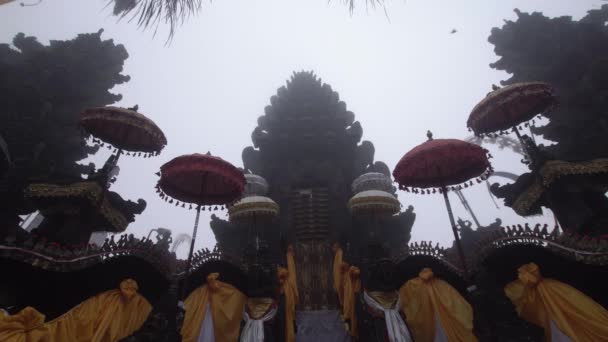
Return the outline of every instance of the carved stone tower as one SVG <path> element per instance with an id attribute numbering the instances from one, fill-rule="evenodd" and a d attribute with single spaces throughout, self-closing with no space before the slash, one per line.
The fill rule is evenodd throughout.
<path id="1" fill-rule="evenodd" d="M 271 97 L 271 105 L 265 108 L 265 114 L 258 118 L 258 125 L 252 133 L 253 146 L 245 148 L 242 155 L 244 168 L 265 178 L 269 185 L 269 196 L 280 205 L 280 217 L 273 227 L 267 227 L 265 236 L 277 255 L 283 254 L 280 247 L 290 243 L 295 247 L 301 310 L 334 309 L 337 303 L 333 289 L 331 273 L 333 257 L 330 244 L 337 241 L 349 245 L 357 239 L 353 234 L 351 216 L 347 209 L 347 203 L 352 194 L 351 185 L 354 179 L 366 172 L 379 172 L 391 176 L 388 167 L 382 162 L 374 162 L 374 145 L 368 141 L 361 142 L 362 130 L 360 123 L 354 120 L 354 114 L 346 109 L 346 105 L 329 85 L 323 83 L 311 72 L 295 73 L 285 86 L 278 89 L 277 95 Z M 238 239 L 227 233 L 236 231 L 215 217 L 212 226 L 221 247 L 238 250 Z M 399 225 L 398 234 L 408 237 L 415 215 L 410 211 L 402 215 L 408 216 L 406 220 L 396 220 L 393 224 Z"/>

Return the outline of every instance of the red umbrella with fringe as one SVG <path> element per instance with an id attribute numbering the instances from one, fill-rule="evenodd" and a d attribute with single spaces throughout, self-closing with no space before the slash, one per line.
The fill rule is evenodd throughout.
<path id="1" fill-rule="evenodd" d="M 166 145 L 167 141 L 165 136 L 161 129 L 151 120 L 144 115 L 137 112 L 138 106 L 129 109 L 109 106 L 107 107 L 94 108 L 86 109 L 81 115 L 80 120 L 80 124 L 85 130 L 93 136 L 92 142 L 103 147 L 107 146 L 109 150 L 113 148 L 118 157 L 125 152 L 128 155 L 150 157 L 154 155 L 158 155 Z"/>
<path id="2" fill-rule="evenodd" d="M 521 137 L 519 132 L 522 128 L 519 125 L 523 123 L 526 127 L 530 125 L 529 120 L 534 125 L 534 117 L 539 114 L 548 112 L 554 108 L 557 104 L 557 99 L 554 93 L 554 89 L 550 84 L 542 82 L 528 82 L 524 83 L 517 83 L 501 88 L 494 86 L 494 91 L 490 92 L 484 99 L 480 101 L 472 111 L 467 121 L 467 126 L 478 136 L 500 134 L 508 134 L 510 130 L 514 131 L 521 142 Z"/>
<path id="3" fill-rule="evenodd" d="M 479 183 L 490 175 L 493 170 L 489 161 L 490 156 L 488 151 L 477 145 L 456 139 L 439 139 L 433 140 L 431 131 L 426 134 L 429 140 L 417 146 L 405 154 L 398 163 L 393 172 L 393 176 L 401 189 L 408 192 L 425 194 L 438 193 L 443 194 L 453 232 L 465 275 L 467 275 L 467 267 L 447 193 L 451 190 L 459 190 L 474 185 L 473 178 Z"/>
<path id="4" fill-rule="evenodd" d="M 216 210 L 226 207 L 240 198 L 244 190 L 245 178 L 242 172 L 230 163 L 220 158 L 207 153 L 208 154 L 197 154 L 183 155 L 175 158 L 161 166 L 159 174 L 160 178 L 156 187 L 157 191 L 162 199 L 171 204 L 185 208 L 187 203 L 190 210 L 195 205 L 197 211 L 188 259 L 186 272 L 189 272 L 198 226 L 201 210 Z"/>

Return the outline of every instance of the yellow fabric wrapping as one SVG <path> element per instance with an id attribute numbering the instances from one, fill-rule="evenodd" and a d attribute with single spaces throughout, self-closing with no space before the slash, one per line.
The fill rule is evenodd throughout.
<path id="1" fill-rule="evenodd" d="M 238 340 L 242 315 L 246 301 L 246 296 L 230 284 L 224 283 L 218 280 L 220 273 L 212 273 L 207 276 L 207 280 L 206 284 L 195 289 L 187 298 L 184 303 L 185 309 L 185 315 L 183 325 L 181 331 L 183 342 L 193 342 L 197 341 L 199 335 L 201 326 L 206 314 L 206 304 L 209 303 L 213 320 L 214 333 L 216 342 L 235 342 Z"/>
<path id="2" fill-rule="evenodd" d="M 121 281 L 120 290 L 107 291 L 88 299 L 61 316 L 44 324 L 44 316 L 33 308 L 27 307 L 17 314 L 0 320 L 0 341 L 7 342 L 62 342 L 66 341 L 75 342 L 111 342 L 118 341 L 130 335 L 141 327 L 147 318 L 152 308 L 150 304 L 144 297 L 137 293 L 138 287 L 137 283 L 131 279 Z"/>
<path id="3" fill-rule="evenodd" d="M 295 318 L 295 308 L 299 301 L 299 296 L 298 289 L 293 247 L 289 244 L 286 255 L 287 263 L 287 269 L 279 266 L 277 272 L 281 288 L 281 292 L 285 295 L 285 342 L 295 342 L 295 330 L 294 326 Z"/>
<path id="4" fill-rule="evenodd" d="M 340 305 L 341 313 L 344 319 L 345 316 L 344 313 L 345 303 L 347 294 L 346 289 L 347 286 L 351 286 L 351 284 L 348 284 L 350 280 L 349 279 L 349 271 L 351 266 L 347 262 L 342 261 L 339 268 L 339 276 L 340 280 L 339 289 L 339 293 L 342 298 Z"/>
<path id="5" fill-rule="evenodd" d="M 186 310 L 181 332 L 183 342 L 197 341 L 202 323 L 206 313 L 206 306 L 210 299 L 209 290 L 209 286 L 206 284 L 192 291 L 184 303 L 184 304 Z"/>
<path id="6" fill-rule="evenodd" d="M 286 254 L 287 261 L 288 279 L 288 283 L 290 288 L 293 295 L 294 302 L 294 306 L 299 303 L 299 294 L 297 284 L 297 278 L 296 273 L 297 275 L 294 257 L 294 251 L 293 247 L 289 244 L 287 251 L 287 256 Z"/>
<path id="7" fill-rule="evenodd" d="M 267 313 L 274 307 L 276 302 L 275 299 L 267 297 L 259 297 L 255 298 L 248 298 L 246 303 L 245 310 L 252 319 L 257 320 L 261 319 Z"/>
<path id="8" fill-rule="evenodd" d="M 333 268 L 333 287 L 337 294 L 340 306 L 344 305 L 343 304 L 343 273 L 341 269 L 341 266 L 343 262 L 343 251 L 341 247 L 336 243 L 332 247 L 334 253 Z"/>
<path id="9" fill-rule="evenodd" d="M 350 266 L 346 275 L 344 279 L 344 298 L 343 313 L 344 319 L 349 321 L 350 323 L 348 327 L 349 329 L 349 334 L 352 336 L 358 336 L 357 321 L 355 306 L 355 295 L 361 291 L 360 270 L 354 266 Z"/>
<path id="10" fill-rule="evenodd" d="M 285 297 L 285 342 L 295 342 L 295 331 L 294 327 L 295 313 L 295 299 L 293 293 L 289 285 L 288 281 L 289 273 L 287 269 L 279 266 L 277 272 L 279 280 L 281 292 Z"/>
<path id="11" fill-rule="evenodd" d="M 29 338 L 30 332 L 36 330 L 36 335 L 41 335 L 45 333 L 48 335 L 49 331 L 44 324 L 45 316 L 43 315 L 32 307 L 26 307 L 18 313 L 14 315 L 4 317 L 0 317 L 0 341 L 15 342 L 28 342 L 32 339 Z"/>
<path id="12" fill-rule="evenodd" d="M 506 294 L 514 304 L 519 315 L 528 321 L 543 327 L 545 331 L 545 341 L 551 341 L 550 321 L 553 321 L 560 331 L 576 342 L 608 341 L 608 311 L 590 298 L 573 287 L 553 279 L 543 279 L 538 266 L 533 263 L 522 265 L 518 270 L 518 279 L 508 284 L 504 289 Z"/>
<path id="13" fill-rule="evenodd" d="M 424 268 L 417 278 L 411 279 L 400 288 L 399 292 L 402 309 L 406 316 L 407 323 L 415 341 L 420 342 L 433 341 L 435 336 L 435 324 L 436 320 L 435 313 L 449 342 L 470 341 L 478 341 L 473 332 L 473 311 L 469 303 L 448 283 L 439 278 L 435 278 L 431 268 Z"/>

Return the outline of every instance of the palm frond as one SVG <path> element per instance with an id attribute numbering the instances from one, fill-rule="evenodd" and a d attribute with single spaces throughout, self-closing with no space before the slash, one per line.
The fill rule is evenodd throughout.
<path id="1" fill-rule="evenodd" d="M 114 3 L 114 14 L 122 18 L 132 13 L 131 21 L 137 18 L 137 22 L 140 27 L 147 28 L 155 25 L 155 34 L 159 24 L 163 23 L 169 25 L 169 35 L 167 41 L 171 40 L 175 33 L 176 28 L 180 25 L 189 17 L 198 13 L 201 9 L 203 0 L 109 0 L 109 4 Z M 354 12 L 356 6 L 361 2 L 365 2 L 366 8 L 376 8 L 376 6 L 380 6 L 385 9 L 385 0 L 338 0 L 349 7 L 350 14 Z"/>
<path id="2" fill-rule="evenodd" d="M 156 31 L 160 23 L 169 24 L 169 31 L 168 42 L 174 36 L 176 28 L 184 22 L 189 17 L 198 13 L 201 9 L 203 0 L 110 0 L 114 5 L 114 14 L 123 18 L 132 13 L 130 21 L 137 18 L 137 24 L 145 29 L 154 26 Z"/>
<path id="3" fill-rule="evenodd" d="M 376 6 L 381 6 L 383 9 L 385 6 L 384 0 L 340 0 L 346 5 L 347 5 L 351 14 L 354 12 L 355 7 L 356 7 L 358 2 L 360 2 L 364 1 L 365 3 L 366 9 L 367 9 L 371 8 L 370 7 L 375 10 Z"/>

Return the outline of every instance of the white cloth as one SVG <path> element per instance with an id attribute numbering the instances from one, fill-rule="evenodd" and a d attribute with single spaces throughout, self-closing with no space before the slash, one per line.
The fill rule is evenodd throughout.
<path id="1" fill-rule="evenodd" d="M 259 319 L 252 319 L 246 311 L 243 312 L 243 318 L 245 321 L 245 325 L 241 334 L 240 342 L 264 342 L 264 322 L 268 321 L 274 318 L 277 312 L 277 308 L 275 307 L 269 311 L 263 316 Z"/>
<path id="2" fill-rule="evenodd" d="M 444 331 L 438 316 L 436 312 L 435 314 L 435 334 L 433 342 L 448 342 L 448 339 Z"/>
<path id="3" fill-rule="evenodd" d="M 364 291 L 364 302 L 373 308 L 384 313 L 388 336 L 390 342 L 413 342 L 412 338 L 406 324 L 399 314 L 400 300 L 398 299 L 395 305 L 390 309 L 386 309 Z"/>
<path id="4" fill-rule="evenodd" d="M 572 342 L 572 339 L 563 333 L 554 322 L 553 320 L 550 321 L 551 337 L 551 341 L 554 342 Z"/>
<path id="5" fill-rule="evenodd" d="M 201 326 L 197 342 L 215 342 L 212 312 L 211 311 L 209 301 L 205 308 L 205 315 L 202 323 L 201 321 Z"/>

